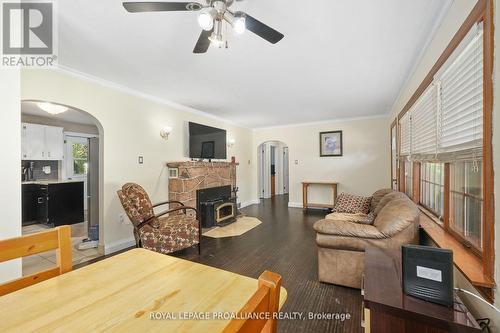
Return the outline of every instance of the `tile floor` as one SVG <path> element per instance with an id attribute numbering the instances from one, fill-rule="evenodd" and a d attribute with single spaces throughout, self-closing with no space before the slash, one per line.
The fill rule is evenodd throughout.
<path id="1" fill-rule="evenodd" d="M 72 233 L 72 245 L 73 266 L 90 260 L 99 257 L 100 255 L 97 248 L 82 250 L 78 250 L 78 244 L 80 244 L 83 239 L 87 238 L 87 222 L 71 225 Z M 45 270 L 55 266 L 56 262 L 56 251 L 54 250 L 47 252 L 38 254 L 23 258 L 22 267 L 23 265 L 23 275 L 28 275 L 36 272 Z M 36 225 L 24 226 L 22 230 L 23 235 L 44 231 L 51 228 L 41 224 L 34 224 Z"/>

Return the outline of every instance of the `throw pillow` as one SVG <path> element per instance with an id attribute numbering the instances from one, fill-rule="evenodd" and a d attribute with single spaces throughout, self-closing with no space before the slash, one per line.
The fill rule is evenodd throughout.
<path id="1" fill-rule="evenodd" d="M 372 197 L 366 197 L 354 195 L 343 193 L 341 193 L 338 197 L 333 208 L 333 212 L 340 213 L 349 213 L 354 214 L 359 213 L 368 214 L 370 211 Z"/>

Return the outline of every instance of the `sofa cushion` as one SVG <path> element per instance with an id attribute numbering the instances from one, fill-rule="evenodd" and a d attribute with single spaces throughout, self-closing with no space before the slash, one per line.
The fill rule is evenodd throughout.
<path id="1" fill-rule="evenodd" d="M 364 251 L 369 247 L 378 247 L 384 249 L 391 249 L 400 250 L 402 244 L 418 244 L 418 232 L 411 224 L 393 237 L 385 238 L 367 238 L 333 235 L 318 233 L 316 235 L 316 244 L 321 248 L 335 249 L 355 251 Z"/>
<path id="2" fill-rule="evenodd" d="M 337 213 L 349 213 L 353 214 L 358 213 L 368 214 L 370 210 L 371 197 L 366 197 L 349 194 L 341 193 L 336 200 L 333 211 Z"/>
<path id="3" fill-rule="evenodd" d="M 401 192 L 394 191 L 387 194 L 379 200 L 379 202 L 375 209 L 374 208 L 373 212 L 376 217 L 384 207 L 391 201 L 397 199 L 408 199 L 407 195 L 406 194 Z"/>
<path id="4" fill-rule="evenodd" d="M 313 227 L 317 233 L 332 235 L 351 237 L 366 238 L 385 238 L 385 236 L 375 227 L 371 225 L 367 225 L 340 220 L 323 219 L 315 223 Z"/>
<path id="5" fill-rule="evenodd" d="M 358 214 L 340 213 L 332 213 L 325 216 L 325 219 L 338 220 L 342 220 L 344 221 L 365 224 L 373 224 L 375 216 L 371 211 L 369 214 L 357 213 Z"/>
<path id="6" fill-rule="evenodd" d="M 396 199 L 389 201 L 379 212 L 374 222 L 374 227 L 376 227 L 378 231 L 386 237 L 391 237 L 406 228 L 412 223 L 417 229 L 418 225 L 418 218 L 420 213 L 418 208 L 411 200 L 407 198 Z"/>
<path id="7" fill-rule="evenodd" d="M 372 197 L 371 206 L 370 210 L 373 212 L 375 210 L 379 203 L 382 198 L 386 195 L 390 193 L 395 192 L 393 189 L 382 189 L 373 193 Z"/>

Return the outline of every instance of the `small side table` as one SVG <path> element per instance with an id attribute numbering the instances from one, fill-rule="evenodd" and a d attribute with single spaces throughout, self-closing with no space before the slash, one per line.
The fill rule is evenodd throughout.
<path id="1" fill-rule="evenodd" d="M 333 209 L 335 203 L 337 198 L 337 194 L 338 182 L 332 181 L 302 181 L 303 193 L 303 209 L 314 208 L 320 208 Z M 309 185 L 322 185 L 331 186 L 332 190 L 332 197 L 333 201 L 332 204 L 326 204 L 308 203 L 308 191 Z"/>

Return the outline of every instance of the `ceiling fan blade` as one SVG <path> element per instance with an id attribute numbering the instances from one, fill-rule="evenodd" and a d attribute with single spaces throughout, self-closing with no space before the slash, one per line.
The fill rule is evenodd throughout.
<path id="1" fill-rule="evenodd" d="M 198 41 L 197 42 L 193 51 L 193 53 L 198 54 L 206 53 L 211 43 L 209 39 L 209 38 L 213 31 L 213 29 L 209 31 L 203 30 L 199 37 Z"/>
<path id="2" fill-rule="evenodd" d="M 202 9 L 204 5 L 194 2 L 124 2 L 123 5 L 126 10 L 131 13 L 142 12 L 170 11 L 196 11 Z"/>
<path id="3" fill-rule="evenodd" d="M 273 44 L 275 44 L 285 37 L 284 35 L 249 15 L 245 13 L 246 23 L 246 29 L 254 33 Z"/>

